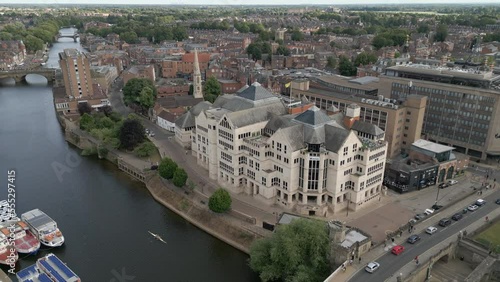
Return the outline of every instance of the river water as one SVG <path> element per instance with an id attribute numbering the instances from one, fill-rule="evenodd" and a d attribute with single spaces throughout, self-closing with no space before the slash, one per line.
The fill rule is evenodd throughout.
<path id="1" fill-rule="evenodd" d="M 142 282 L 175 281 L 259 281 L 258 277 L 247 265 L 248 256 L 198 229 L 155 201 L 144 186 L 118 171 L 114 165 L 106 161 L 79 156 L 79 150 L 66 143 L 54 110 L 51 89 L 41 77 L 29 76 L 29 84 L 12 86 L 5 83 L 0 87 L 0 173 L 1 199 L 7 199 L 7 170 L 16 169 L 16 211 L 18 215 L 35 208 L 43 210 L 57 222 L 66 240 L 64 247 L 49 249 L 43 246 L 37 256 L 22 256 L 15 270 L 23 268 L 35 262 L 37 258 L 50 252 L 55 253 L 86 282 L 114 281 L 118 282 L 133 281 Z M 83 49 L 71 39 L 62 38 L 51 48 L 47 67 L 58 67 L 58 53 L 65 48 Z M 156 241 L 147 230 L 161 235 L 168 244 Z M 1 267 L 7 273 L 8 267 Z M 61 31 L 70 33 L 70 29 Z"/>

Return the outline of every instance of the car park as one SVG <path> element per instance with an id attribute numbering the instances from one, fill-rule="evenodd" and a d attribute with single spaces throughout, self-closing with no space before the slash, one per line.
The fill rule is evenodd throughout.
<path id="1" fill-rule="evenodd" d="M 486 201 L 482 199 L 478 199 L 475 204 L 476 205 L 479 207 L 484 205 L 485 203 L 486 205 Z"/>
<path id="2" fill-rule="evenodd" d="M 476 205 L 475 204 L 468 206 L 467 210 L 468 209 L 470 211 L 474 211 L 478 209 L 479 207 Z"/>
<path id="3" fill-rule="evenodd" d="M 408 243 L 413 244 L 420 240 L 421 238 L 417 235 L 414 235 L 410 236 L 407 240 Z"/>
<path id="4" fill-rule="evenodd" d="M 427 228 L 425 232 L 428 234 L 432 235 L 433 234 L 436 232 L 437 232 L 437 228 L 432 226 L 431 226 Z"/>
<path id="5" fill-rule="evenodd" d="M 445 227 L 451 224 L 452 223 L 450 219 L 448 218 L 443 218 L 445 219 L 441 219 L 439 223 L 440 226 Z"/>
<path id="6" fill-rule="evenodd" d="M 393 247 L 391 253 L 396 254 L 394 255 L 398 255 L 401 254 L 404 250 L 404 246 L 401 245 L 397 245 Z"/>
<path id="7" fill-rule="evenodd" d="M 377 270 L 380 266 L 381 265 L 377 262 L 370 262 L 365 268 L 366 271 L 370 273 L 372 273 Z"/>
<path id="8" fill-rule="evenodd" d="M 452 218 L 452 219 L 456 221 L 460 220 L 463 216 L 462 213 L 457 213 L 453 215 Z"/>
<path id="9" fill-rule="evenodd" d="M 458 183 L 458 181 L 456 180 L 450 180 L 446 183 L 451 186 L 452 185 L 454 185 Z"/>

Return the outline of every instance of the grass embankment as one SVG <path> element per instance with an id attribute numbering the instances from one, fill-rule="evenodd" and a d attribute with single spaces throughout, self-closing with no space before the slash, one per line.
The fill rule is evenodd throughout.
<path id="1" fill-rule="evenodd" d="M 475 235 L 475 240 L 491 248 L 493 252 L 500 253 L 500 222 L 498 222 L 492 225 L 487 229 L 476 236 Z"/>

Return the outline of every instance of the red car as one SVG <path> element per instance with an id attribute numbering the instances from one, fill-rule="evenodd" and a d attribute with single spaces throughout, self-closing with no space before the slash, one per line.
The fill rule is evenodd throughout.
<path id="1" fill-rule="evenodd" d="M 397 255 L 401 254 L 404 250 L 404 247 L 400 245 L 395 246 L 393 247 L 391 252 L 396 255 Z"/>

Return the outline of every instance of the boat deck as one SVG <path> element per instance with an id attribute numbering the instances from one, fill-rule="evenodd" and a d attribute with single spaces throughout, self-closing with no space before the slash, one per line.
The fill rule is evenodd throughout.
<path id="1" fill-rule="evenodd" d="M 47 272 L 52 279 L 57 282 L 67 282 L 80 281 L 79 277 L 65 264 L 56 256 L 52 254 L 50 254 L 42 258 L 37 261 L 37 266 L 39 263 L 39 268 L 45 272 Z"/>
<path id="2" fill-rule="evenodd" d="M 37 268 L 35 264 L 32 265 L 16 273 L 16 277 L 17 277 L 19 282 L 52 282 L 52 280 L 44 273 L 39 273 Z"/>
<path id="3" fill-rule="evenodd" d="M 30 231 L 26 231 L 26 235 L 18 239 L 14 240 L 15 244 L 15 248 L 20 252 L 31 252 L 30 250 L 37 246 L 39 247 L 40 243 L 38 240 Z"/>

